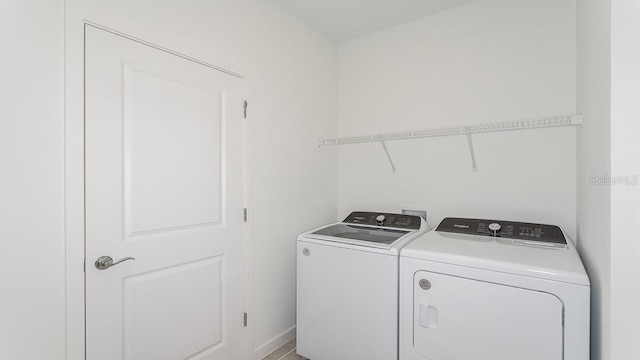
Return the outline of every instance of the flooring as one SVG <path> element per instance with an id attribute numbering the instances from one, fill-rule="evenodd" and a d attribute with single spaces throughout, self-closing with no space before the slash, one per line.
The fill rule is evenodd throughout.
<path id="1" fill-rule="evenodd" d="M 293 339 L 262 359 L 263 360 L 309 360 L 306 358 L 301 356 L 296 353 L 296 338 Z"/>

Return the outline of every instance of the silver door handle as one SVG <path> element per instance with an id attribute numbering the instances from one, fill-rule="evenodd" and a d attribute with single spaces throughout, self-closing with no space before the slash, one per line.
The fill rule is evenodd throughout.
<path id="1" fill-rule="evenodd" d="M 133 257 L 126 257 L 119 260 L 115 262 L 113 260 L 110 256 L 100 256 L 95 262 L 95 267 L 99 270 L 105 270 L 113 266 L 125 261 L 130 260 L 135 260 L 135 258 Z"/>

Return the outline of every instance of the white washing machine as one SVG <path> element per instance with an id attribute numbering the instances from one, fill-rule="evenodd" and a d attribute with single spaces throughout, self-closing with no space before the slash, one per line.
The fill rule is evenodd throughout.
<path id="1" fill-rule="evenodd" d="M 399 360 L 589 360 L 590 306 L 590 284 L 583 265 L 573 244 L 557 226 L 515 222 L 456 218 L 445 218 L 435 230 L 425 234 L 403 248 L 400 257 L 400 307 Z"/>
<path id="2" fill-rule="evenodd" d="M 423 219 L 417 216 L 367 212 L 353 212 L 342 222 L 327 225 L 299 235 L 297 241 L 297 353 L 312 360 L 395 360 L 398 355 L 398 259 L 400 249 L 412 240 L 427 231 L 427 225 Z"/>

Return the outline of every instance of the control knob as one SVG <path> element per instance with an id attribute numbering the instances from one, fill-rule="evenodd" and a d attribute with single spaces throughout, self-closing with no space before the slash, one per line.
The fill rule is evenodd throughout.
<path id="1" fill-rule="evenodd" d="M 384 224 L 384 222 L 386 218 L 384 215 L 378 215 L 376 218 L 376 220 L 378 224 L 378 226 L 383 226 Z"/>
<path id="2" fill-rule="evenodd" d="M 492 236 L 497 237 L 497 232 L 500 231 L 501 227 L 502 226 L 498 223 L 492 223 L 488 225 L 489 230 L 493 231 Z"/>

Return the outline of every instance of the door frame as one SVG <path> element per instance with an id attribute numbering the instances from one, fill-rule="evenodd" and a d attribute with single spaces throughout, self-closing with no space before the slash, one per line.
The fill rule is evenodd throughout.
<path id="1" fill-rule="evenodd" d="M 136 25 L 99 12 L 79 4 L 71 0 L 65 0 L 65 47 L 64 51 L 65 109 L 65 323 L 65 360 L 86 360 L 85 323 L 85 279 L 84 266 L 91 266 L 91 259 L 85 260 L 85 176 L 84 153 L 85 149 L 84 126 L 84 78 L 85 26 L 90 25 L 137 41 L 236 76 L 245 82 L 245 99 L 250 102 L 252 76 L 248 70 L 240 66 L 220 59 L 208 53 L 185 44 L 169 35 L 142 29 Z M 250 216 L 243 229 L 243 298 L 245 313 L 253 314 L 253 264 L 253 226 Z M 245 119 L 244 136 L 244 207 L 250 210 L 253 206 L 252 179 L 252 110 Z M 249 321 L 244 333 L 244 359 L 251 359 L 253 355 L 254 341 L 254 321 Z"/>

